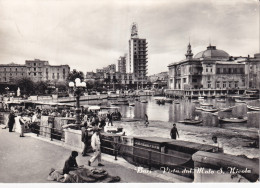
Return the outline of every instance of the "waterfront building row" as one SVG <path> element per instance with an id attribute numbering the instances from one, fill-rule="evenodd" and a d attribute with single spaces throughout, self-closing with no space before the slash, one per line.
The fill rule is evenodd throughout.
<path id="1" fill-rule="evenodd" d="M 36 82 L 39 81 L 61 82 L 67 81 L 66 80 L 70 71 L 70 67 L 67 65 L 57 65 L 53 66 L 48 63 L 50 62 L 42 60 L 36 59 L 33 60 L 27 60 L 26 59 L 25 64 L 17 64 L 13 63 L 7 64 L 1 64 L 0 67 L 0 83 L 12 83 L 16 80 L 18 79 L 27 77 Z"/>

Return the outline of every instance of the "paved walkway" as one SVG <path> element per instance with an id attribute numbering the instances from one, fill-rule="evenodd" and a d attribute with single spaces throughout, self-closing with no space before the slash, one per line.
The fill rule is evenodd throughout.
<path id="1" fill-rule="evenodd" d="M 28 136 L 20 138 L 18 133 L 13 132 L 9 134 L 8 129 L 2 129 L 0 125 L 0 183 L 53 183 L 46 180 L 49 172 L 50 168 L 60 169 L 64 166 L 64 162 L 69 156 L 72 151 L 63 147 L 53 144 Z M 104 167 L 112 176 L 121 176 L 121 182 L 139 182 L 137 183 L 145 182 L 149 183 L 154 182 L 168 182 L 160 178 L 154 177 L 149 176 L 145 174 L 138 174 L 134 169 L 126 168 L 120 165 L 107 161 L 103 161 Z M 87 165 L 87 162 L 90 157 L 82 157 L 80 154 L 77 158 L 78 165 Z"/>

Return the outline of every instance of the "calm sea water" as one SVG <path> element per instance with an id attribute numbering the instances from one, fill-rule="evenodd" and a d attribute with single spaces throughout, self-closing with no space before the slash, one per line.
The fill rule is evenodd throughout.
<path id="1" fill-rule="evenodd" d="M 245 123 L 235 124 L 236 128 L 259 128 L 260 116 L 260 112 L 252 112 L 247 110 L 246 104 L 242 103 L 235 103 L 233 99 L 229 99 L 224 103 L 217 102 L 217 99 L 206 99 L 202 102 L 213 104 L 216 108 L 223 108 L 233 106 L 232 112 L 221 112 L 213 113 L 196 110 L 195 107 L 201 106 L 197 103 L 193 103 L 194 100 L 179 100 L 180 104 L 175 104 L 165 103 L 165 105 L 158 105 L 153 97 L 141 97 L 141 99 L 146 99 L 149 103 L 143 103 L 136 101 L 132 100 L 136 105 L 132 107 L 127 105 L 118 105 L 120 111 L 123 117 L 128 118 L 139 118 L 144 119 L 144 114 L 148 114 L 149 120 L 156 120 L 168 122 L 177 122 L 182 120 L 186 118 L 193 118 L 198 115 L 203 121 L 202 126 L 214 127 L 218 127 L 225 128 L 225 126 L 234 126 L 231 124 L 227 124 L 219 123 L 218 117 L 248 117 L 248 121 Z M 81 101 L 81 105 L 95 105 L 99 103 L 103 105 L 108 105 L 112 102 L 114 102 L 117 100 L 104 100 L 100 101 L 95 100 L 91 101 Z M 248 101 L 249 104 L 255 106 L 260 106 L 259 99 L 254 101 Z"/>

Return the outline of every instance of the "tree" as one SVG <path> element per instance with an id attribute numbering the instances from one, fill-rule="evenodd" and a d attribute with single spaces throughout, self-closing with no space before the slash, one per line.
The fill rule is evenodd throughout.
<path id="1" fill-rule="evenodd" d="M 81 81 L 85 80 L 84 79 L 84 75 L 82 71 L 76 71 L 75 69 L 69 73 L 67 80 L 68 82 L 72 82 L 70 81 L 74 82 L 76 78 L 80 78 Z"/>
<path id="2" fill-rule="evenodd" d="M 24 77 L 26 78 L 21 78 L 15 81 L 15 82 L 18 88 L 19 87 L 21 91 L 21 95 L 22 94 L 30 95 L 35 94 L 35 84 L 30 78 Z"/>
<path id="3" fill-rule="evenodd" d="M 48 89 L 48 82 L 44 81 L 38 81 L 40 82 L 36 82 L 35 85 L 35 93 L 38 94 L 45 94 L 47 89 Z"/>

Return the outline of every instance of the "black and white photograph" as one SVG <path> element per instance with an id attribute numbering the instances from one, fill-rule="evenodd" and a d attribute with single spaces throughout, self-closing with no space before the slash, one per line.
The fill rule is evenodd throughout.
<path id="1" fill-rule="evenodd" d="M 112 187 L 137 182 L 137 186 L 146 186 L 140 183 L 159 183 L 166 186 L 185 185 L 201 185 L 201 183 L 227 183 L 259 185 L 259 167 L 260 83 L 260 0 L 254 0 L 43 0 L 0 0 L 0 186 L 5 186 L 10 184 L 23 186 L 28 183 L 34 183 L 52 186 L 60 184 L 74 186 L 102 185 L 99 183 L 113 183 Z"/>

